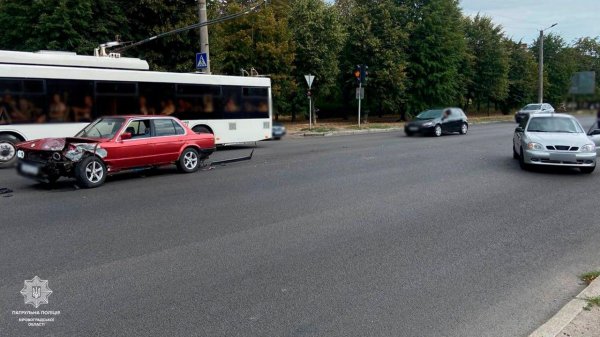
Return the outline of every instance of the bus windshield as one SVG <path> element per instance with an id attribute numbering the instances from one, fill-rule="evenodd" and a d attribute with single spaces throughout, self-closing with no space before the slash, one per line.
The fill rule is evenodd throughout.
<path id="1" fill-rule="evenodd" d="M 100 139 L 109 139 L 113 138 L 124 123 L 124 119 L 120 118 L 102 118 L 97 120 L 90 124 L 76 135 L 75 137 L 87 138 Z"/>

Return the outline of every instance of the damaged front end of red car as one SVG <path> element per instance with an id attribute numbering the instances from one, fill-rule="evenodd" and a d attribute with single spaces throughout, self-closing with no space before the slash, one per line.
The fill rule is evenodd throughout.
<path id="1" fill-rule="evenodd" d="M 75 167 L 85 156 L 94 155 L 102 158 L 106 157 L 107 153 L 99 144 L 97 140 L 81 138 L 47 138 L 24 142 L 17 145 L 17 156 L 18 160 L 17 169 L 18 173 L 22 175 L 39 181 L 45 183 L 53 183 L 61 177 L 73 177 Z"/>

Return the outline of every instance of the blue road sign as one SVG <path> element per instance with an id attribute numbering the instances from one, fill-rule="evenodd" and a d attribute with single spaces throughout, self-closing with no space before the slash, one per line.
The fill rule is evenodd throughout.
<path id="1" fill-rule="evenodd" d="M 204 69 L 208 68 L 208 57 L 207 53 L 197 53 L 196 56 L 196 68 L 199 69 Z"/>

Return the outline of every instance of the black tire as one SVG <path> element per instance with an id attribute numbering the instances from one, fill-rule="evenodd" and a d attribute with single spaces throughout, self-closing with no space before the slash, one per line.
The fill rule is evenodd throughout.
<path id="1" fill-rule="evenodd" d="M 531 167 L 529 165 L 524 162 L 524 152 L 522 148 L 521 149 L 521 155 L 520 153 L 518 160 L 519 158 L 519 165 L 522 170 L 527 170 Z"/>
<path id="2" fill-rule="evenodd" d="M 107 170 L 106 166 L 101 159 L 95 156 L 89 156 L 82 159 L 75 167 L 74 172 L 77 185 L 83 188 L 93 188 L 101 186 L 105 182 L 107 174 Z"/>
<path id="3" fill-rule="evenodd" d="M 581 167 L 579 168 L 582 173 L 589 174 L 593 173 L 595 169 L 595 166 L 591 167 Z"/>
<path id="4" fill-rule="evenodd" d="M 191 130 L 198 134 L 213 134 L 213 133 L 208 127 L 202 126 L 196 126 Z"/>
<path id="5" fill-rule="evenodd" d="M 412 137 L 414 134 L 412 132 L 406 131 L 405 133 L 407 137 Z"/>
<path id="6" fill-rule="evenodd" d="M 439 124 L 434 127 L 433 135 L 436 137 L 440 137 L 442 135 L 442 131 L 441 124 L 440 126 Z"/>
<path id="7" fill-rule="evenodd" d="M 16 163 L 17 159 L 16 152 L 17 152 L 16 148 L 16 144 L 22 140 L 14 136 L 8 134 L 0 135 L 0 168 L 12 167 Z"/>
<path id="8" fill-rule="evenodd" d="M 519 155 L 516 151 L 514 147 L 514 146 L 512 147 L 513 153 L 513 159 L 519 159 Z"/>
<path id="9" fill-rule="evenodd" d="M 469 127 L 467 123 L 463 123 L 461 126 L 461 127 L 460 131 L 459 131 L 461 135 L 466 135 L 468 133 L 468 129 Z"/>
<path id="10" fill-rule="evenodd" d="M 277 140 L 281 140 L 281 137 L 275 137 L 272 139 Z"/>
<path id="11" fill-rule="evenodd" d="M 186 148 L 182 153 L 179 158 L 177 162 L 177 166 L 180 172 L 187 173 L 192 173 L 198 171 L 201 165 L 201 160 L 197 150 L 193 148 Z"/>

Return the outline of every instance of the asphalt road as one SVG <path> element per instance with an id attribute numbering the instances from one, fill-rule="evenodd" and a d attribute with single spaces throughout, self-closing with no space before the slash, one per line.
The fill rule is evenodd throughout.
<path id="1" fill-rule="evenodd" d="M 252 161 L 227 165 L 189 175 L 178 174 L 173 167 L 142 175 L 130 174 L 111 178 L 104 187 L 92 190 L 77 190 L 71 181 L 62 181 L 51 191 L 15 174 L 14 170 L 0 170 L 0 186 L 15 190 L 10 196 L 0 197 L 0 336 L 50 335 L 59 336 L 527 336 L 583 288 L 576 275 L 600 268 L 600 171 L 588 176 L 569 169 L 548 169 L 525 173 L 511 157 L 512 123 L 473 126 L 467 136 L 423 137 L 408 138 L 398 133 L 299 139 L 260 143 Z M 49 282 L 49 303 L 36 309 L 61 312 L 44 327 L 30 327 L 19 319 L 27 316 L 15 311 L 34 310 L 20 295 L 24 280 L 37 276 Z M 214 158 L 232 157 L 248 149 L 219 152 Z"/>

